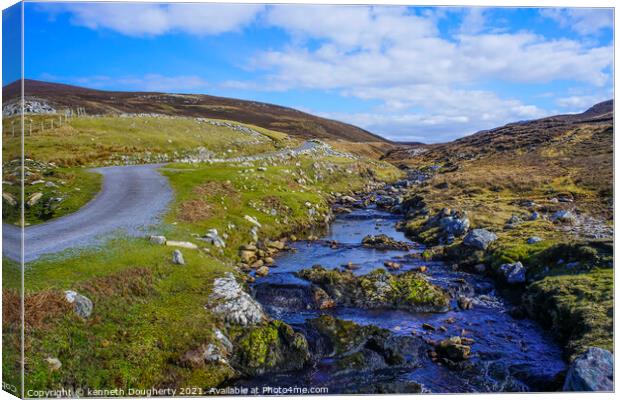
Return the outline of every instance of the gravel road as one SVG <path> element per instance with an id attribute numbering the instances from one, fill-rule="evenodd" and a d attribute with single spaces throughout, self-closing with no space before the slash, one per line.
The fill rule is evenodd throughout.
<path id="1" fill-rule="evenodd" d="M 145 234 L 145 227 L 157 223 L 173 197 L 173 192 L 167 180 L 158 170 L 162 164 L 107 167 L 92 169 L 104 176 L 102 190 L 96 197 L 78 211 L 74 213 L 49 222 L 25 228 L 25 262 L 32 261 L 44 254 L 54 253 L 72 247 L 80 247 L 93 244 L 109 233 L 120 231 L 133 236 Z M 11 259 L 20 260 L 20 228 L 3 223 L 3 254 Z"/>

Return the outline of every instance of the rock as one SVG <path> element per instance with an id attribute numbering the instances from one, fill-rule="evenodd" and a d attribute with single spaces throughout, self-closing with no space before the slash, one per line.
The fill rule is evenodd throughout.
<path id="1" fill-rule="evenodd" d="M 500 266 L 499 271 L 503 276 L 507 283 L 512 284 L 524 283 L 526 280 L 526 272 L 524 267 L 521 262 L 517 262 L 513 264 L 504 264 Z"/>
<path id="2" fill-rule="evenodd" d="M 37 204 L 39 200 L 43 197 L 43 194 L 41 192 L 37 192 L 33 194 L 27 199 L 26 204 L 27 206 L 31 207 Z"/>
<path id="3" fill-rule="evenodd" d="M 256 269 L 262 267 L 264 265 L 264 261 L 260 259 L 251 264 L 251 268 L 254 269 Z"/>
<path id="4" fill-rule="evenodd" d="M 516 215 L 512 215 L 510 219 L 506 222 L 509 225 L 514 226 L 519 224 L 522 222 L 523 222 L 521 218 L 520 217 Z"/>
<path id="5" fill-rule="evenodd" d="M 431 331 L 435 331 L 435 327 L 430 324 L 426 323 L 423 323 L 422 326 L 423 329 Z"/>
<path id="6" fill-rule="evenodd" d="M 65 293 L 65 300 L 74 306 L 74 311 L 80 318 L 86 319 L 92 314 L 93 306 L 92 301 L 88 298 L 76 292 L 68 289 Z"/>
<path id="7" fill-rule="evenodd" d="M 256 251 L 250 250 L 245 250 L 241 249 L 239 253 L 241 261 L 247 264 L 251 264 L 256 258 Z"/>
<path id="8" fill-rule="evenodd" d="M 423 273 L 427 271 L 427 267 L 425 266 L 420 266 L 418 270 L 419 270 L 419 272 Z"/>
<path id="9" fill-rule="evenodd" d="M 152 235 L 149 239 L 150 243 L 155 244 L 162 245 L 166 244 L 166 240 L 165 236 L 161 236 Z"/>
<path id="10" fill-rule="evenodd" d="M 551 217 L 551 220 L 555 222 L 559 222 L 572 224 L 576 222 L 576 218 L 574 214 L 567 210 L 558 210 L 560 211 L 556 211 Z"/>
<path id="11" fill-rule="evenodd" d="M 212 292 L 209 298 L 214 313 L 220 316 L 228 323 L 244 326 L 255 325 L 267 321 L 267 317 L 260 304 L 247 293 L 242 288 L 230 272 L 223 277 L 214 280 Z"/>
<path id="12" fill-rule="evenodd" d="M 208 230 L 204 238 L 211 244 L 218 248 L 222 248 L 226 247 L 225 241 L 223 239 L 218 233 L 217 229 L 213 228 Z"/>
<path id="13" fill-rule="evenodd" d="M 44 184 L 46 182 L 43 180 L 36 180 L 32 182 L 29 184 L 32 185 Z"/>
<path id="14" fill-rule="evenodd" d="M 266 266 L 261 266 L 255 271 L 256 276 L 263 277 L 268 275 L 269 273 L 269 268 Z"/>
<path id="15" fill-rule="evenodd" d="M 346 195 L 339 198 L 340 202 L 345 203 L 352 204 L 357 203 L 361 200 L 359 200 L 347 195 Z"/>
<path id="16" fill-rule="evenodd" d="M 384 262 L 384 266 L 391 270 L 398 270 L 400 269 L 402 265 L 396 262 L 389 261 L 385 261 L 387 262 Z"/>
<path id="17" fill-rule="evenodd" d="M 49 357 L 44 360 L 48 363 L 49 368 L 51 371 L 55 371 L 59 370 L 62 366 L 62 364 L 60 360 L 57 358 Z"/>
<path id="18" fill-rule="evenodd" d="M 441 217 L 439 221 L 439 225 L 442 229 L 445 235 L 452 235 L 456 237 L 463 236 L 467 231 L 469 229 L 470 223 L 469 219 L 463 214 L 455 211 L 450 211 L 448 216 Z M 444 214 L 449 211 L 450 210 L 444 210 Z"/>
<path id="19" fill-rule="evenodd" d="M 172 262 L 177 265 L 185 265 L 185 262 L 182 254 L 180 250 L 176 249 L 178 250 L 174 250 L 172 258 Z"/>
<path id="20" fill-rule="evenodd" d="M 13 207 L 17 205 L 17 201 L 14 197 L 14 196 L 9 193 L 5 192 L 2 193 L 2 198 L 4 202 L 6 202 L 9 206 Z"/>
<path id="21" fill-rule="evenodd" d="M 165 244 L 168 246 L 175 247 L 179 247 L 189 249 L 198 249 L 197 245 L 193 243 L 185 241 L 175 241 L 167 240 Z"/>
<path id="22" fill-rule="evenodd" d="M 360 266 L 351 262 L 349 262 L 343 266 L 349 270 L 356 270 L 360 268 Z"/>
<path id="23" fill-rule="evenodd" d="M 607 350 L 596 347 L 590 347 L 582 354 L 577 357 L 571 364 L 567 373 L 563 389 L 565 391 L 613 391 L 614 387 L 613 383 L 614 361 L 613 354 Z"/>
<path id="24" fill-rule="evenodd" d="M 54 182 L 49 181 L 45 183 L 45 186 L 49 188 L 56 188 L 59 186 L 54 183 Z"/>
<path id="25" fill-rule="evenodd" d="M 245 215 L 244 218 L 246 220 L 258 228 L 261 228 L 262 226 L 258 221 L 257 219 L 248 215 Z"/>
<path id="26" fill-rule="evenodd" d="M 428 281 L 425 276 L 413 271 L 409 271 L 399 274 L 392 274 L 381 268 L 361 276 L 356 276 L 350 271 L 328 270 L 317 264 L 309 269 L 304 269 L 297 272 L 297 276 L 307 280 L 322 288 L 338 305 L 349 306 L 371 309 L 400 309 L 413 312 L 446 312 L 449 308 L 449 296 L 444 290 Z"/>
<path id="27" fill-rule="evenodd" d="M 373 248 L 381 250 L 397 250 L 408 251 L 413 247 L 411 245 L 405 242 L 397 241 L 390 237 L 384 234 L 373 236 L 375 235 L 368 235 L 363 238 L 362 243 L 363 247 Z"/>
<path id="28" fill-rule="evenodd" d="M 277 240 L 273 241 L 269 240 L 265 240 L 264 243 L 267 248 L 275 249 L 279 251 L 283 250 L 286 248 L 286 244 L 282 241 Z"/>
<path id="29" fill-rule="evenodd" d="M 497 235 L 485 229 L 474 229 L 468 232 L 463 241 L 465 245 L 476 248 L 482 250 L 486 250 L 490 244 L 497 240 Z"/>
<path id="30" fill-rule="evenodd" d="M 533 236 L 529 238 L 528 237 L 527 242 L 529 244 L 534 244 L 542 241 L 543 239 L 537 236 Z"/>
<path id="31" fill-rule="evenodd" d="M 298 370 L 304 367 L 310 358 L 307 339 L 302 334 L 294 331 L 292 327 L 281 321 L 274 320 L 266 324 L 255 326 L 245 329 L 241 335 L 234 339 L 235 349 L 230 361 L 232 366 L 246 376 L 259 376 L 271 373 L 279 373 Z"/>
<path id="32" fill-rule="evenodd" d="M 322 289 L 319 287 L 313 287 L 313 298 L 316 305 L 320 310 L 329 309 L 334 308 L 336 305 L 335 301 Z"/>
<path id="33" fill-rule="evenodd" d="M 441 356 L 453 361 L 462 361 L 468 359 L 470 355 L 471 349 L 469 346 L 462 344 L 460 337 L 456 336 L 448 339 L 442 340 L 436 347 L 436 352 Z"/>
<path id="34" fill-rule="evenodd" d="M 529 220 L 532 221 L 536 220 L 540 218 L 540 214 L 537 212 L 535 211 L 530 215 Z"/>
<path id="35" fill-rule="evenodd" d="M 459 296 L 457 300 L 457 304 L 461 310 L 468 310 L 473 308 L 473 299 L 463 296 Z"/>

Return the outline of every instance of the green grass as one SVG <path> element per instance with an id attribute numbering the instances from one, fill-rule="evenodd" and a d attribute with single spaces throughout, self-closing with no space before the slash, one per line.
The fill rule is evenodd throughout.
<path id="1" fill-rule="evenodd" d="M 172 157 L 176 154 L 194 153 L 201 146 L 221 156 L 256 154 L 294 143 L 285 134 L 249 125 L 240 124 L 263 134 L 257 138 L 229 128 L 216 126 L 190 118 L 126 117 L 83 117 L 70 120 L 64 125 L 54 128 L 39 129 L 30 136 L 27 128 L 24 146 L 25 156 L 39 161 L 54 162 L 60 166 L 99 165 L 106 161 L 119 161 L 120 155 L 147 160 L 154 155 L 166 155 Z M 4 154 L 19 154 L 20 139 L 5 133 L 3 150 Z M 50 118 L 46 116 L 32 116 L 34 127 L 40 126 L 40 122 Z"/>
<path id="2" fill-rule="evenodd" d="M 25 224 L 30 225 L 40 223 L 75 212 L 91 200 L 100 190 L 102 182 L 102 175 L 80 168 L 53 168 L 27 178 L 24 187 L 24 198 L 26 202 L 34 193 L 42 193 L 43 197 L 33 206 L 26 206 L 24 210 Z M 19 204 L 11 206 L 5 202 L 3 206 L 3 218 L 6 223 L 19 224 L 20 214 Z M 12 185 L 3 185 L 3 191 L 9 193 L 16 199 L 20 199 L 20 186 L 16 183 Z M 47 187 L 44 183 L 30 184 L 38 180 L 55 183 L 56 187 Z M 54 202 L 52 198 L 62 198 L 62 202 Z"/>

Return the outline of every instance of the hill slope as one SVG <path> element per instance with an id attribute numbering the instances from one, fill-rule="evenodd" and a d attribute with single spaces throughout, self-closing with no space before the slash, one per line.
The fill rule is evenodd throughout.
<path id="1" fill-rule="evenodd" d="M 282 132 L 302 138 L 315 138 L 347 141 L 352 142 L 376 142 L 382 144 L 390 144 L 387 140 L 355 126 L 348 124 L 315 116 L 290 108 L 264 103 L 205 95 L 183 94 L 172 94 L 152 92 L 133 92 L 103 91 L 56 83 L 45 82 L 27 79 L 24 83 L 26 97 L 33 97 L 44 101 L 57 110 L 84 107 L 87 114 L 144 113 L 150 113 L 232 120 Z M 19 97 L 20 89 L 18 81 L 4 87 L 3 92 L 5 104 Z"/>
<path id="2" fill-rule="evenodd" d="M 549 328 L 566 347 L 567 356 L 578 355 L 591 345 L 612 350 L 613 313 L 613 100 L 596 105 L 581 114 L 557 116 L 517 123 L 478 133 L 449 143 L 419 146 L 393 151 L 386 156 L 388 160 L 426 175 L 428 179 L 404 202 L 408 219 L 405 229 L 409 235 L 431 246 L 426 256 L 445 259 L 462 267 L 485 272 L 505 282 L 504 271 L 519 262 L 524 274 L 516 288 L 522 290 L 522 310 Z M 490 242 L 478 247 L 464 239 L 466 229 L 458 234 L 450 234 L 441 223 L 448 214 L 453 218 L 467 219 L 467 225 L 474 229 L 485 229 Z"/>

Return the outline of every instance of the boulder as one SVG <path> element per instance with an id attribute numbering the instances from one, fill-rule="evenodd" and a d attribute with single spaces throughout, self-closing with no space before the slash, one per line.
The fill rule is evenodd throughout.
<path id="1" fill-rule="evenodd" d="M 555 222 L 567 223 L 572 224 L 576 222 L 576 216 L 571 212 L 567 210 L 558 210 L 560 211 L 556 211 L 551 217 L 551 220 Z"/>
<path id="2" fill-rule="evenodd" d="M 258 268 L 257 267 L 256 273 L 255 271 L 256 276 L 263 277 L 268 275 L 269 273 L 269 268 L 266 266 L 262 266 Z"/>
<path id="3" fill-rule="evenodd" d="M 485 229 L 474 229 L 468 232 L 463 241 L 465 245 L 476 248 L 482 250 L 486 250 L 490 244 L 497 240 L 497 235 Z"/>
<path id="4" fill-rule="evenodd" d="M 502 275 L 506 282 L 510 284 L 515 284 L 524 283 L 526 280 L 526 271 L 524 267 L 521 262 L 517 262 L 512 264 L 504 264 L 500 266 L 499 271 Z"/>
<path id="5" fill-rule="evenodd" d="M 606 391 L 610 392 L 614 390 L 613 378 L 614 366 L 614 361 L 613 354 L 607 350 L 596 347 L 589 347 L 587 351 L 577 357 L 571 364 L 567 373 L 563 389 L 565 391 Z"/>
<path id="6" fill-rule="evenodd" d="M 92 301 L 88 298 L 76 292 L 68 289 L 65 293 L 65 297 L 66 301 L 73 305 L 75 313 L 81 318 L 86 319 L 92 314 L 93 306 Z"/>
<path id="7" fill-rule="evenodd" d="M 439 219 L 439 224 L 445 236 L 452 235 L 458 237 L 463 236 L 468 230 L 470 226 L 470 222 L 468 218 L 462 213 L 451 211 L 448 215 L 444 216 Z M 446 214 L 446 211 L 442 212 Z"/>
<path id="8" fill-rule="evenodd" d="M 231 273 L 227 273 L 224 277 L 218 278 L 214 280 L 212 292 L 209 298 L 212 311 L 224 319 L 227 323 L 244 326 L 255 325 L 263 322 L 268 319 L 260 304 L 255 300 L 246 292 L 242 288 Z"/>
<path id="9" fill-rule="evenodd" d="M 149 238 L 150 243 L 160 245 L 162 245 L 166 244 L 166 240 L 165 236 L 161 236 L 153 235 Z"/>
<path id="10" fill-rule="evenodd" d="M 459 296 L 457 300 L 457 304 L 461 310 L 468 310 L 473 308 L 473 299 L 469 298 L 465 296 Z"/>
<path id="11" fill-rule="evenodd" d="M 320 310 L 334 308 L 336 305 L 335 301 L 322 289 L 319 287 L 313 287 L 313 298 L 316 305 Z"/>
<path id="12" fill-rule="evenodd" d="M 185 262 L 182 254 L 180 250 L 176 249 L 178 250 L 174 250 L 172 258 L 172 262 L 177 265 L 185 265 Z"/>

